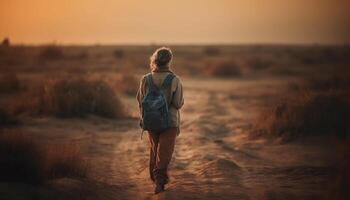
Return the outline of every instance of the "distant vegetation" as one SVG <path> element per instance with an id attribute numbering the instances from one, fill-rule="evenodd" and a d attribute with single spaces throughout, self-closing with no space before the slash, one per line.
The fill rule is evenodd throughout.
<path id="1" fill-rule="evenodd" d="M 273 76 L 285 75 L 289 76 L 310 75 L 313 67 L 319 67 L 320 70 L 332 70 L 331 65 L 339 67 L 350 63 L 350 47 L 346 46 L 293 46 L 279 45 L 267 46 L 242 45 L 222 46 L 215 45 L 211 46 L 173 46 L 174 56 L 173 69 L 182 76 L 221 76 L 216 68 L 223 68 L 227 69 L 231 77 L 237 76 L 239 70 L 243 78 L 263 74 L 269 74 Z M 146 73 L 149 68 L 149 57 L 154 49 L 152 46 L 137 46 L 133 47 L 115 46 L 97 46 L 93 47 L 75 46 L 63 46 L 53 44 L 42 46 L 29 46 L 11 45 L 8 47 L 0 46 L 0 70 L 4 71 L 49 73 L 58 72 L 75 72 L 79 73 L 90 72 L 98 73 L 107 72 L 120 72 L 126 68 L 134 73 Z M 225 62 L 232 62 L 233 59 L 240 68 L 234 67 L 230 69 L 225 66 L 215 66 Z"/>
<path id="2" fill-rule="evenodd" d="M 203 53 L 208 56 L 217 56 L 221 54 L 219 53 L 221 53 L 219 48 L 215 47 L 212 47 L 208 46 L 210 47 L 206 47 L 203 49 Z"/>
<path id="3" fill-rule="evenodd" d="M 120 59 L 124 57 L 124 53 L 123 50 L 117 49 L 113 51 L 113 53 L 114 57 Z"/>
<path id="4" fill-rule="evenodd" d="M 56 60 L 63 59 L 64 57 L 64 53 L 62 49 L 58 46 L 54 45 L 50 45 L 41 50 L 39 57 L 44 60 Z"/>
<path id="5" fill-rule="evenodd" d="M 227 77 L 225 78 L 234 77 L 240 77 L 242 74 L 240 66 L 235 61 L 231 60 L 229 61 L 225 61 L 213 62 L 209 63 L 209 64 L 205 70 L 205 73 L 212 76 L 221 77 Z"/>

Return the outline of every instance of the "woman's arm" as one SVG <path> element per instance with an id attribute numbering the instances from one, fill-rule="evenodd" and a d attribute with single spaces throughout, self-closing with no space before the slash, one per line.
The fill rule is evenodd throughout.
<path id="1" fill-rule="evenodd" d="M 174 93 L 173 94 L 172 105 L 177 109 L 181 109 L 181 108 L 184 104 L 183 89 L 182 84 L 179 78 L 177 78 L 175 79 L 177 83 L 176 84 L 176 88 Z"/>
<path id="2" fill-rule="evenodd" d="M 142 99 L 144 98 L 145 92 L 145 76 L 143 76 L 140 81 L 139 88 L 137 92 L 136 98 L 138 102 L 139 106 L 140 109 L 141 107 Z"/>

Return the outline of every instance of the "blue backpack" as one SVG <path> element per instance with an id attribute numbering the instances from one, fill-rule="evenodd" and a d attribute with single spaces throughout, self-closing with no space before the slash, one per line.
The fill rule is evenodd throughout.
<path id="1" fill-rule="evenodd" d="M 170 127 L 170 123 L 169 110 L 167 101 L 165 97 L 164 91 L 171 86 L 172 81 L 175 75 L 171 73 L 172 74 L 167 75 L 159 89 L 154 83 L 150 72 L 146 77 L 146 82 L 148 86 L 148 91 L 143 99 L 141 104 L 142 108 L 142 115 L 141 126 L 143 130 L 155 132 L 159 132 L 166 129 Z"/>

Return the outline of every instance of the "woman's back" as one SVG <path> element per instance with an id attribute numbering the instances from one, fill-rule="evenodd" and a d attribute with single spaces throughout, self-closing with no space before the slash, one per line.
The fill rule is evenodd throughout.
<path id="1" fill-rule="evenodd" d="M 180 116 L 179 109 L 183 106 L 184 102 L 183 96 L 182 85 L 180 80 L 177 75 L 173 79 L 170 87 L 166 88 L 164 92 L 169 108 L 170 121 L 171 127 L 179 127 L 180 123 Z M 170 71 L 163 71 L 161 72 L 152 72 L 152 76 L 153 82 L 158 88 L 160 88 L 165 78 L 169 73 L 174 73 Z M 147 92 L 149 87 L 146 80 L 146 74 L 141 80 L 139 92 L 137 95 L 137 99 L 139 103 L 141 103 Z"/>

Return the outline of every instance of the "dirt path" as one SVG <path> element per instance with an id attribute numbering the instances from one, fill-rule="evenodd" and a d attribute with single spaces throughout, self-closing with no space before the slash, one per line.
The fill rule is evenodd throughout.
<path id="1" fill-rule="evenodd" d="M 316 148 L 297 145 L 273 145 L 267 146 L 265 141 L 248 141 L 245 137 L 255 110 L 263 105 L 263 99 L 275 94 L 285 82 L 254 82 L 250 81 L 227 84 L 223 87 L 218 87 L 214 84 L 224 84 L 215 81 L 206 83 L 187 85 L 186 90 L 186 105 L 183 111 L 183 121 L 181 134 L 178 138 L 174 158 L 171 165 L 171 181 L 165 193 L 156 196 L 152 194 L 152 188 L 148 176 L 147 166 L 148 150 L 146 145 L 147 141 L 140 142 L 137 135 L 129 138 L 129 134 L 125 134 L 122 145 L 117 149 L 121 151 L 122 163 L 129 163 L 127 170 L 131 181 L 136 187 L 137 195 L 142 199 L 271 199 L 278 198 L 287 199 L 320 197 L 321 186 L 326 182 L 330 169 L 325 163 L 308 162 L 308 157 L 312 160 L 323 160 L 316 157 L 320 155 L 320 150 Z M 209 86 L 201 90 L 194 85 L 204 85 Z"/>

